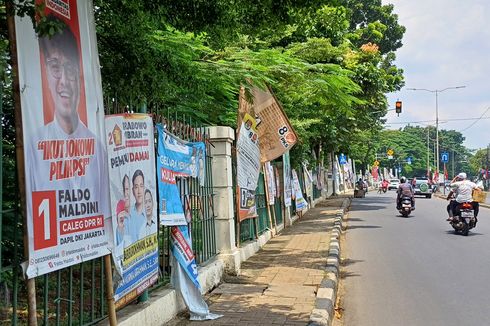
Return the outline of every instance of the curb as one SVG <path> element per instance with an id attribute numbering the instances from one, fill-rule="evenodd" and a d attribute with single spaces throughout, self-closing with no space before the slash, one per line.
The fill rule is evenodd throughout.
<path id="1" fill-rule="evenodd" d="M 351 198 L 345 198 L 340 209 L 336 213 L 334 224 L 331 235 L 329 245 L 329 250 L 327 260 L 327 264 L 325 270 L 326 274 L 321 283 L 317 291 L 315 306 L 310 316 L 310 320 L 307 326 L 331 326 L 334 316 L 334 309 L 337 295 L 339 271 L 340 271 L 340 236 L 342 232 L 342 220 L 351 202 Z"/>

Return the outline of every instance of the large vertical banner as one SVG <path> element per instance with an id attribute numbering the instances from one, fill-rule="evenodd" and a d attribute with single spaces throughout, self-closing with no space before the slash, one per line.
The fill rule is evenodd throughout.
<path id="1" fill-rule="evenodd" d="M 292 195 L 292 188 L 291 169 L 289 151 L 283 155 L 283 172 L 284 188 L 283 186 L 284 192 L 284 201 L 285 207 L 290 207 L 292 203 L 291 201 Z"/>
<path id="2" fill-rule="evenodd" d="M 307 208 L 307 203 L 305 199 L 304 198 L 297 173 L 293 168 L 292 173 L 292 182 L 293 194 L 295 201 L 296 211 L 301 211 Z"/>
<path id="3" fill-rule="evenodd" d="M 200 286 L 197 277 L 197 267 L 194 254 L 192 250 L 192 244 L 187 224 L 191 221 L 191 216 L 186 215 L 180 196 L 176 181 L 176 177 L 199 177 L 199 179 L 204 179 L 205 166 L 205 146 L 203 142 L 186 142 L 167 132 L 162 125 L 157 124 L 158 136 L 158 150 L 157 171 L 159 186 L 159 194 L 160 208 L 159 215 L 161 224 L 172 226 L 170 234 L 172 253 L 179 264 L 193 283 L 199 290 Z"/>
<path id="4" fill-rule="evenodd" d="M 93 12 L 92 1 L 45 0 L 35 2 L 46 5 L 41 7 L 47 20 L 61 24 L 63 30 L 50 37 L 37 37 L 29 17 L 15 19 L 17 40 L 21 104 L 22 108 L 25 163 L 28 243 L 29 257 L 26 274 L 30 278 L 108 254 L 111 228 L 107 163 L 104 141 L 104 111 Z"/>
<path id="5" fill-rule="evenodd" d="M 117 272 L 114 277 L 116 306 L 121 306 L 133 300 L 158 279 L 157 210 L 155 168 L 154 130 L 151 116 L 144 114 L 122 114 L 106 116 L 105 122 L 110 184 L 110 200 L 113 219 L 112 223 L 115 245 L 113 256 Z"/>
<path id="6" fill-rule="evenodd" d="M 275 203 L 276 191 L 277 191 L 276 184 L 275 175 L 272 164 L 270 162 L 266 162 L 264 165 L 264 172 L 268 189 L 268 196 L 267 201 L 268 205 L 274 205 Z"/>
<path id="7" fill-rule="evenodd" d="M 237 144 L 237 197 L 239 202 L 238 209 L 238 216 L 240 221 L 257 216 L 255 199 L 255 195 L 260 171 L 260 160 L 259 141 L 256 129 L 256 120 L 248 114 L 244 115 L 238 135 Z"/>
<path id="8" fill-rule="evenodd" d="M 314 181 L 312 174 L 310 170 L 308 170 L 308 166 L 304 163 L 303 164 L 303 168 L 305 184 L 305 188 L 306 196 L 310 198 L 311 199 L 313 199 L 313 179 Z"/>

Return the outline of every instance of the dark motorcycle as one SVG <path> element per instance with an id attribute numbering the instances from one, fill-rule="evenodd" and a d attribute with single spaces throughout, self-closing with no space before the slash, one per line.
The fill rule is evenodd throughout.
<path id="1" fill-rule="evenodd" d="M 398 209 L 400 213 L 403 217 L 408 217 L 413 209 L 412 205 L 412 201 L 410 197 L 406 196 L 403 196 L 400 201 L 400 205 Z"/>
<path id="2" fill-rule="evenodd" d="M 453 219 L 449 222 L 454 229 L 456 233 L 460 233 L 465 236 L 467 236 L 470 229 L 475 228 L 477 220 L 475 214 L 472 203 L 470 202 L 466 202 L 462 203 L 459 203 L 455 208 L 453 212 Z"/>

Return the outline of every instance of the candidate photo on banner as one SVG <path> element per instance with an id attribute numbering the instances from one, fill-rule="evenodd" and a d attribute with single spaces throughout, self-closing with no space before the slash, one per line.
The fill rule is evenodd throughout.
<path id="1" fill-rule="evenodd" d="M 255 194 L 258 182 L 260 170 L 260 156 L 259 141 L 256 126 L 256 122 L 254 118 L 248 114 L 245 114 L 241 123 L 237 139 L 237 184 L 238 212 L 239 221 L 257 216 L 255 198 Z"/>
<path id="2" fill-rule="evenodd" d="M 113 279 L 115 287 L 114 296 L 118 307 L 132 301 L 157 280 L 158 276 L 157 213 L 154 135 L 153 122 L 151 116 L 146 114 L 118 114 L 106 116 L 105 120 L 110 186 L 110 200 L 113 219 L 112 224 L 114 239 L 113 259 L 115 263 L 116 271 Z"/>
<path id="3" fill-rule="evenodd" d="M 15 17 L 19 70 L 19 81 L 22 89 L 21 98 L 25 162 L 28 242 L 29 256 L 26 275 L 30 278 L 108 254 L 112 236 L 110 213 L 106 152 L 103 134 L 104 114 L 93 12 L 91 1 L 37 1 L 36 4 L 44 4 L 43 11 L 47 20 L 63 27 L 52 36 L 37 36 L 29 17 Z"/>

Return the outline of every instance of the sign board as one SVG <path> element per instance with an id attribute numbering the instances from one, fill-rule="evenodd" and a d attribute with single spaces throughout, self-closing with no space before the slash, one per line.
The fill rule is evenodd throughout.
<path id="1" fill-rule="evenodd" d="M 379 167 L 379 163 L 380 164 L 378 160 L 375 160 L 373 164 L 373 165 L 377 167 L 378 165 Z"/>
<path id="2" fill-rule="evenodd" d="M 30 18 L 16 16 L 15 22 L 20 85 L 24 85 L 20 94 L 22 108 L 26 187 L 28 264 L 26 272 L 28 279 L 109 254 L 112 224 L 109 196 L 109 183 L 104 130 L 104 109 L 93 12 L 91 1 L 36 1 L 42 8 L 41 16 L 62 27 L 62 31 L 50 37 L 37 37 Z"/>
<path id="3" fill-rule="evenodd" d="M 444 163 L 448 163 L 449 159 L 449 153 L 447 152 L 443 152 L 441 155 L 441 161 Z"/>
<path id="4" fill-rule="evenodd" d="M 387 155 L 389 156 L 393 156 L 394 155 L 394 151 L 392 149 L 388 149 L 387 151 Z"/>
<path id="5" fill-rule="evenodd" d="M 339 157 L 339 164 L 343 165 L 346 164 L 347 164 L 347 160 L 345 155 L 342 152 Z"/>

